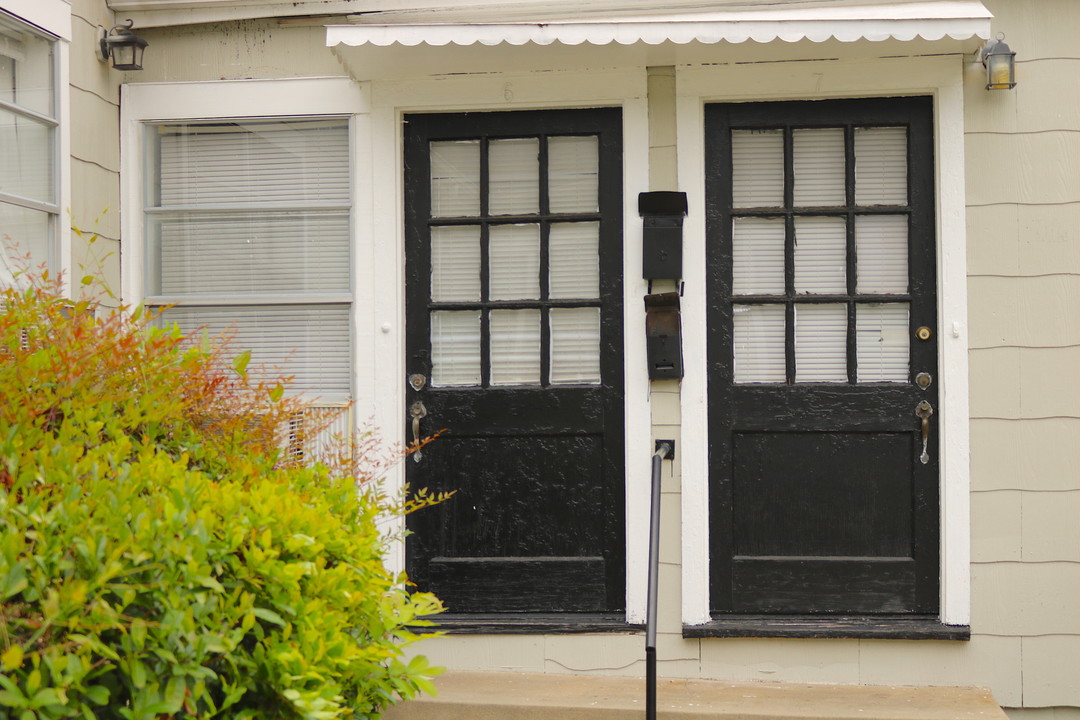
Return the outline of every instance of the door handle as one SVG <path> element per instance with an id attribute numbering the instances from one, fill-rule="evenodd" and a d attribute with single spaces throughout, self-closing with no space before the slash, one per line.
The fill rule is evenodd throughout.
<path id="1" fill-rule="evenodd" d="M 412 423 L 413 444 L 418 445 L 420 441 L 420 422 L 422 418 L 426 417 L 428 413 L 425 405 L 420 400 L 416 400 L 411 404 L 409 412 L 412 419 Z M 413 461 L 418 463 L 422 458 L 422 452 L 418 449 L 413 452 L 412 457 Z"/>
<path id="2" fill-rule="evenodd" d="M 933 413 L 933 409 L 929 402 L 922 400 L 916 405 L 915 414 L 921 421 L 921 428 L 922 450 L 919 460 L 923 465 L 928 464 L 929 460 L 929 456 L 927 450 L 929 431 L 929 420 Z"/>

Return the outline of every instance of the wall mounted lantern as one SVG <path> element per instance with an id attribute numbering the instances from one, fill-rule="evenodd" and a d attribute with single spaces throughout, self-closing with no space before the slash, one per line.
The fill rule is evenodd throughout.
<path id="1" fill-rule="evenodd" d="M 107 62 L 111 59 L 113 68 L 120 70 L 143 70 L 142 64 L 144 51 L 149 43 L 132 31 L 133 21 L 129 19 L 126 25 L 117 25 L 107 32 L 103 28 L 99 28 L 99 44 L 98 53 L 100 61 Z"/>
<path id="2" fill-rule="evenodd" d="M 996 89 L 1011 89 L 1016 86 L 1015 77 L 1015 54 L 1004 41 L 1004 33 L 999 33 L 996 39 L 987 41 L 980 54 L 983 65 L 987 73 L 987 90 Z"/>

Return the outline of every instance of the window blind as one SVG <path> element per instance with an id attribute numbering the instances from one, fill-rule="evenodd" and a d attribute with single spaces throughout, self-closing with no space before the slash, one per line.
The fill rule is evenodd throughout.
<path id="1" fill-rule="evenodd" d="M 29 269 L 36 272 L 49 262 L 60 211 L 58 180 L 55 169 L 61 130 L 57 113 L 57 89 L 54 78 L 55 50 L 57 41 L 0 12 L 0 101 L 26 113 L 0 109 L 0 286 L 11 286 L 21 282 L 14 273 Z"/>
<path id="2" fill-rule="evenodd" d="M 538 224 L 492 225 L 489 232 L 489 256 L 490 260 L 489 283 L 489 299 L 496 300 L 536 299 L 540 297 L 540 229 Z"/>
<path id="3" fill-rule="evenodd" d="M 870 127 L 854 129 L 855 179 L 855 199 L 857 205 L 907 205 L 907 129 L 900 127 Z"/>
<path id="4" fill-rule="evenodd" d="M 599 298 L 599 222 L 580 222 L 575 223 L 555 223 L 550 226 L 549 245 L 549 297 L 553 299 L 588 298 Z"/>
<path id="5" fill-rule="evenodd" d="M 732 134 L 733 194 L 733 206 L 737 208 L 754 207 L 781 207 L 784 202 L 784 135 L 782 130 L 734 130 Z"/>
<path id="6" fill-rule="evenodd" d="M 53 128 L 36 119 L 28 118 L 0 108 L 0 191 L 47 203 L 56 202 L 53 168 Z"/>
<path id="7" fill-rule="evenodd" d="M 157 293 L 167 295 L 189 295 L 243 293 L 295 293 L 325 291 L 348 291 L 350 283 L 349 271 L 348 212 L 273 212 L 236 214 L 192 213 L 178 216 L 150 218 L 151 235 L 160 245 L 161 280 Z"/>
<path id="8" fill-rule="evenodd" d="M 175 306 L 164 311 L 163 322 L 175 322 L 186 333 L 204 327 L 213 334 L 227 332 L 236 351 L 251 350 L 253 373 L 283 373 L 294 377 L 293 389 L 335 400 L 349 395 L 351 380 L 350 267 L 350 173 L 348 123 L 338 119 L 303 119 L 156 125 L 151 128 L 151 204 L 147 209 L 147 293 L 167 296 Z M 304 301 L 307 293 L 341 293 L 340 303 Z M 236 304 L 214 301 L 216 296 L 232 298 L 249 294 L 253 299 Z"/>
<path id="9" fill-rule="evenodd" d="M 734 381 L 738 383 L 784 383 L 786 378 L 785 349 L 785 309 L 783 305 L 735 305 L 733 309 Z"/>
<path id="10" fill-rule="evenodd" d="M 431 216 L 436 217 L 478 216 L 480 212 L 480 142 L 475 140 L 463 141 L 440 141 L 430 143 L 431 181 Z"/>
<path id="11" fill-rule="evenodd" d="M 500 309 L 490 311 L 490 385 L 535 385 L 541 382 L 540 345 L 540 311 L 536 309 L 522 309 L 518 310 Z"/>
<path id="12" fill-rule="evenodd" d="M 598 209 L 599 154 L 597 136 L 568 136 L 548 138 L 549 205 L 551 213 L 594 212 Z"/>
<path id="13" fill-rule="evenodd" d="M 488 215 L 514 215 L 536 213 L 539 209 L 539 140 L 535 137 L 521 139 L 493 140 L 489 142 L 488 161 L 490 180 Z"/>
<path id="14" fill-rule="evenodd" d="M 436 226 L 431 229 L 431 297 L 433 301 L 478 301 L 481 297 L 480 269 L 481 257 L 480 226 Z"/>
<path id="15" fill-rule="evenodd" d="M 164 323 L 175 323 L 183 333 L 198 333 L 201 327 L 212 337 L 222 335 L 232 338 L 231 346 L 239 351 L 251 350 L 249 370 L 256 379 L 271 380 L 278 374 L 293 375 L 293 388 L 317 395 L 348 395 L 350 386 L 350 341 L 348 331 L 349 309 L 348 305 L 311 305 L 291 306 L 270 305 L 266 306 L 241 306 L 171 307 L 162 313 Z"/>
<path id="16" fill-rule="evenodd" d="M 349 203 L 348 134 L 340 121 L 278 122 L 197 126 L 183 126 L 182 133 L 163 127 L 160 142 L 160 205 L 167 207 L 179 205 Z"/>

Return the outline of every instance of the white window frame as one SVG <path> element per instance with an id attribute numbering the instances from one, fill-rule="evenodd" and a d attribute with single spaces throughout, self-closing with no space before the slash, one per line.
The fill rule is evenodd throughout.
<path id="1" fill-rule="evenodd" d="M 970 623 L 970 577 L 969 440 L 963 94 L 963 64 L 960 56 L 947 56 L 678 68 L 677 77 L 678 168 L 680 188 L 687 192 L 690 212 L 684 225 L 684 281 L 683 314 L 686 373 L 682 386 L 682 613 L 684 625 L 709 622 L 709 586 L 708 447 L 706 353 L 705 151 L 704 108 L 705 103 L 911 95 L 933 95 L 934 105 L 937 260 L 938 272 L 939 396 L 942 438 L 940 472 L 941 587 L 940 617 L 943 624 L 966 625 Z"/>
<path id="2" fill-rule="evenodd" d="M 126 86 L 121 109 L 121 189 L 124 206 L 133 210 L 122 215 L 122 250 L 125 261 L 122 268 L 123 303 L 134 307 L 147 299 L 144 281 L 146 237 L 145 232 L 146 153 L 145 130 L 147 126 L 209 120 L 302 119 L 324 117 L 348 117 L 351 153 L 350 164 L 352 220 L 350 227 L 351 292 L 335 293 L 330 300 L 350 303 L 352 366 L 350 370 L 350 385 L 358 402 L 366 400 L 362 395 L 364 386 L 357 378 L 357 349 L 371 347 L 371 323 L 360 322 L 361 308 L 369 306 L 373 270 L 370 262 L 364 262 L 360 248 L 366 236 L 358 233 L 356 218 L 370 216 L 368 175 L 357 168 L 367 168 L 367 144 L 359 140 L 367 137 L 367 95 L 358 85 L 344 78 L 306 78 L 289 80 L 130 84 Z M 237 296 L 213 296 L 216 304 L 252 304 Z M 324 401 L 337 402 L 347 398 L 323 396 Z M 304 297 L 300 304 L 320 299 Z"/>
<path id="3" fill-rule="evenodd" d="M 70 278 L 72 268 L 69 223 L 63 218 L 63 209 L 71 207 L 70 172 L 70 43 L 72 34 L 70 5 L 62 0 L 0 0 L 0 11 L 16 22 L 23 22 L 31 26 L 31 30 L 53 42 L 53 114 L 47 118 L 55 129 L 53 143 L 53 177 L 55 203 L 36 203 L 26 206 L 49 213 L 50 238 L 47 250 L 47 266 L 52 274 L 61 278 L 65 292 L 70 292 L 71 286 Z"/>
<path id="4" fill-rule="evenodd" d="M 64 0 L 0 0 L 0 9 L 5 11 L 69 43 L 72 37 L 71 8 L 70 4 Z"/>
<path id="5" fill-rule="evenodd" d="M 372 218 L 371 234 L 381 239 L 375 249 L 374 265 L 386 269 L 375 281 L 375 325 L 379 327 L 374 356 L 374 423 L 392 443 L 405 444 L 405 394 L 404 198 L 403 119 L 410 112 L 485 111 L 621 107 L 623 116 L 623 243 L 624 383 L 626 578 L 627 622 L 645 622 L 648 544 L 649 501 L 650 441 L 649 385 L 645 360 L 644 314 L 640 303 L 648 288 L 641 272 L 641 220 L 637 213 L 637 193 L 648 189 L 648 134 L 647 75 L 642 67 L 629 70 L 416 78 L 408 82 L 372 81 L 372 175 L 386 180 L 374 184 L 373 203 L 381 211 Z M 393 488 L 404 485 L 404 469 L 392 468 L 386 477 Z M 404 546 L 400 543 L 392 560 L 395 568 L 404 568 Z"/>

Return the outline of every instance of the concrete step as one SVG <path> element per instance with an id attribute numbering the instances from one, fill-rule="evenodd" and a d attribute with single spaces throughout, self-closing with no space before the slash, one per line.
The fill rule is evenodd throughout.
<path id="1" fill-rule="evenodd" d="M 823 685 L 782 683 L 730 683 L 717 681 L 661 679 L 658 683 L 657 720 L 1008 720 L 987 689 L 967 687 L 910 687 Z M 417 699 L 386 711 L 384 720 L 639 720 L 645 717 L 645 686 L 644 679 L 585 675 L 451 672 L 437 678 L 438 697 Z"/>

